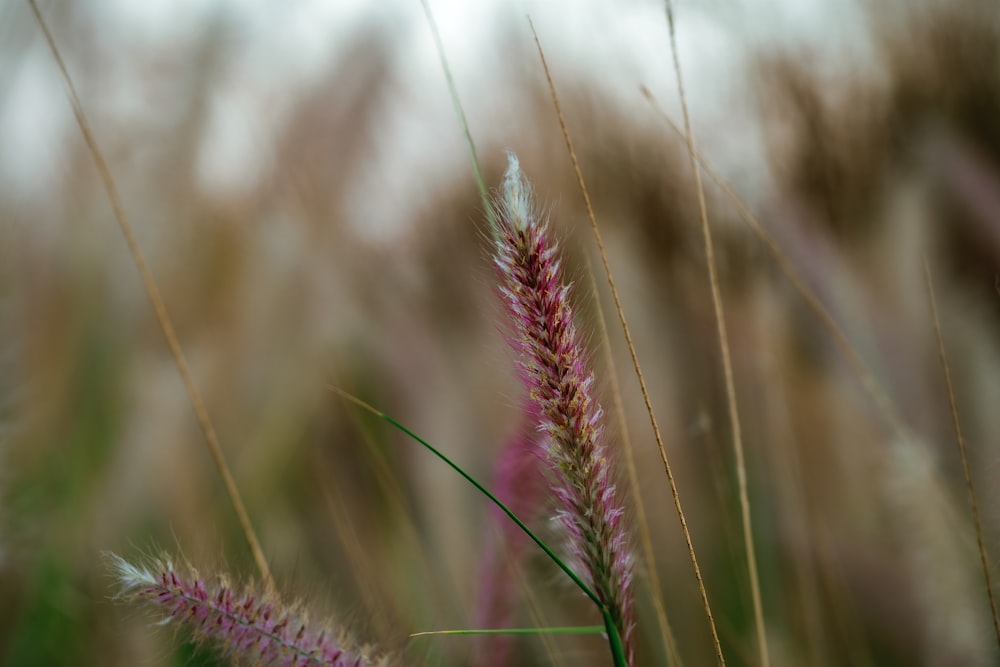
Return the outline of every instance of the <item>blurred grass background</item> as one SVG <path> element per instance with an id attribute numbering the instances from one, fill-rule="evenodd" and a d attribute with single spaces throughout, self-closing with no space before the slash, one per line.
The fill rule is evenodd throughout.
<path id="1" fill-rule="evenodd" d="M 419 5 L 399 3 L 312 25 L 306 7 L 256 11 L 230 4 L 144 17 L 113 3 L 43 5 L 156 277 L 282 592 L 351 627 L 357 638 L 397 648 L 415 664 L 476 664 L 475 641 L 459 638 L 405 639 L 410 631 L 468 627 L 474 618 L 488 507 L 461 480 L 397 433 L 344 404 L 327 387 L 331 383 L 359 395 L 429 439 L 482 480 L 516 425 L 520 391 L 502 336 L 477 191 Z M 708 185 L 745 438 L 767 627 L 774 665 L 1000 665 L 921 274 L 924 255 L 931 266 L 989 548 L 997 553 L 1000 373 L 1000 17 L 991 1 L 925 2 L 836 3 L 807 16 L 781 4 L 678 6 L 678 29 L 699 145 L 776 237 L 879 377 L 916 436 L 903 442 L 892 432 L 832 342 L 719 191 Z M 115 590 L 100 554 L 181 553 L 203 571 L 254 577 L 253 564 L 37 28 L 25 4 L 0 7 L 0 129 L 4 144 L 0 190 L 0 663 L 12 665 L 212 665 L 219 659 L 112 599 Z M 683 146 L 638 93 L 647 84 L 679 121 L 661 4 L 531 8 L 553 69 L 679 483 L 729 665 L 755 665 L 756 654 L 721 371 L 690 172 Z M 437 7 L 489 184 L 499 182 L 505 146 L 516 150 L 541 199 L 550 202 L 589 331 L 597 331 L 583 259 L 593 245 L 522 12 L 491 8 L 464 32 L 472 11 Z M 666 605 L 686 665 L 712 664 L 711 646 L 665 480 L 617 325 L 609 323 Z M 531 599 L 546 624 L 595 623 L 592 612 L 540 557 L 525 568 Z M 606 648 L 598 638 L 518 639 L 517 664 L 606 664 Z M 645 581 L 640 579 L 640 663 L 665 664 Z M 526 601 L 519 621 L 534 624 Z"/>

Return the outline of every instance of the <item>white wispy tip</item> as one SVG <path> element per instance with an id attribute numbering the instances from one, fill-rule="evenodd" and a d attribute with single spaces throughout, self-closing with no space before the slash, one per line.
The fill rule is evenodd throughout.
<path id="1" fill-rule="evenodd" d="M 108 553 L 106 556 L 115 575 L 123 587 L 123 590 L 129 590 L 141 586 L 155 584 L 156 578 L 149 569 L 131 563 L 114 553 Z"/>
<path id="2" fill-rule="evenodd" d="M 531 186 L 522 174 L 517 156 L 513 151 L 507 150 L 508 163 L 501 191 L 502 206 L 509 220 L 517 228 L 522 229 L 526 227 L 531 215 L 530 201 L 531 195 Z"/>

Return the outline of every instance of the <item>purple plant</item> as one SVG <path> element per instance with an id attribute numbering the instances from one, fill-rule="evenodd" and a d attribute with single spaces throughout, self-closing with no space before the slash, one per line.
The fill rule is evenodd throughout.
<path id="1" fill-rule="evenodd" d="M 511 582 L 516 576 L 516 568 L 532 546 L 531 540 L 496 506 L 490 506 L 490 514 L 493 530 L 489 532 L 481 568 L 481 585 L 475 625 L 479 628 L 508 628 L 514 620 L 515 587 Z M 546 484 L 543 474 L 543 463 L 538 456 L 536 428 L 539 420 L 538 408 L 534 402 L 525 401 L 521 424 L 505 444 L 494 467 L 493 489 L 497 497 L 522 519 L 529 521 L 537 515 L 546 495 Z M 500 667 L 510 664 L 512 637 L 503 635 L 486 635 L 480 637 L 476 651 L 479 667 Z"/>
<path id="2" fill-rule="evenodd" d="M 272 596 L 261 596 L 250 587 L 236 592 L 224 578 L 214 585 L 206 583 L 189 565 L 180 572 L 168 558 L 162 557 L 145 566 L 132 564 L 116 555 L 111 555 L 111 566 L 122 587 L 120 597 L 145 602 L 155 607 L 165 623 L 176 622 L 191 631 L 196 641 L 222 649 L 235 663 L 287 667 L 325 666 L 330 667 L 352 667 L 385 666 L 389 664 L 387 658 L 373 658 L 366 651 L 348 649 L 344 638 L 311 623 L 301 610 L 287 607 Z"/>
<path id="3" fill-rule="evenodd" d="M 516 353 L 522 377 L 539 412 L 538 428 L 549 475 L 549 485 L 559 505 L 557 517 L 567 533 L 569 550 L 584 580 L 609 611 L 623 642 L 628 663 L 634 665 L 633 628 L 632 561 L 623 519 L 623 510 L 612 479 L 612 471 L 603 440 L 602 409 L 593 396 L 593 375 L 588 367 L 585 351 L 574 326 L 574 312 L 569 300 L 570 285 L 564 282 L 556 243 L 549 237 L 547 221 L 533 208 L 530 185 L 522 174 L 515 154 L 509 153 L 509 165 L 494 209 L 496 216 L 494 261 L 500 276 L 500 292 L 511 316 L 509 340 Z"/>

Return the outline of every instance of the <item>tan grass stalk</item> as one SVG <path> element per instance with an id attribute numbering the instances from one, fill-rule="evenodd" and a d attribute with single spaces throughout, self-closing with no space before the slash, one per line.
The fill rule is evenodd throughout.
<path id="1" fill-rule="evenodd" d="M 415 555 L 415 563 L 419 568 L 419 576 L 426 582 L 434 582 L 443 580 L 429 556 L 427 546 L 416 527 L 412 504 L 407 501 L 403 487 L 398 476 L 394 471 L 385 454 L 377 444 L 370 430 L 366 428 L 357 414 L 351 411 L 351 418 L 361 435 L 376 478 L 383 495 L 399 514 L 401 518 L 400 524 L 405 534 L 404 538 Z M 442 586 L 430 585 L 428 598 L 424 601 L 436 614 L 454 612 L 454 607 L 449 608 L 448 596 Z M 333 385 L 328 385 L 328 389 L 341 394 L 340 389 Z"/>
<path id="2" fill-rule="evenodd" d="M 715 169 L 696 150 L 695 155 L 704 170 L 724 192 L 736 209 L 740 217 L 758 238 L 794 288 L 817 317 L 822 327 L 826 330 L 881 413 L 894 433 L 903 440 L 913 441 L 912 433 L 898 409 L 867 363 L 828 310 L 807 284 L 774 238 L 751 212 L 745 202 Z M 667 115 L 649 90 L 644 86 L 639 89 L 653 107 L 658 116 L 666 122 L 680 137 L 684 138 L 684 131 Z"/>
<path id="3" fill-rule="evenodd" d="M 598 296 L 596 277 L 589 256 L 586 256 L 586 271 L 591 283 L 600 335 L 603 341 L 607 364 L 607 374 L 617 423 L 618 422 L 637 521 L 646 575 L 649 580 L 651 595 L 664 648 L 669 664 L 675 667 L 682 667 L 682 661 L 664 604 L 662 589 L 657 567 L 648 520 L 639 484 L 633 445 L 626 420 L 619 379 L 612 357 L 611 343 L 605 315 Z"/>
<path id="4" fill-rule="evenodd" d="M 693 567 L 702 602 L 709 624 L 717 659 L 720 666 L 724 666 L 725 662 L 715 622 L 685 516 L 683 512 L 678 489 L 666 453 L 659 427 L 654 414 L 648 392 L 628 325 L 593 210 L 590 199 L 563 116 L 554 85 L 537 33 L 529 17 L 529 22 L 548 85 L 557 117 L 577 179 L 585 205 L 616 309 L 644 401 L 670 488 L 674 505 L 677 512 L 691 563 Z"/>
<path id="5" fill-rule="evenodd" d="M 517 589 L 521 592 L 530 618 L 534 627 L 540 628 L 552 625 L 547 619 L 533 587 L 527 580 L 523 565 L 515 559 L 510 559 L 508 565 L 516 584 Z M 543 633 L 537 636 L 544 648 L 544 657 L 546 662 L 556 667 L 565 667 L 566 663 L 561 654 L 557 651 L 553 635 Z"/>
<path id="6" fill-rule="evenodd" d="M 676 40 L 672 3 L 667 0 L 666 7 L 671 49 L 684 122 L 685 133 L 691 165 L 694 173 L 712 297 L 717 325 L 733 439 L 743 530 L 744 543 L 747 559 L 760 661 L 761 667 L 769 667 L 770 662 L 753 537 L 742 436 L 733 376 L 731 358 L 712 239 L 704 193 L 690 120 Z"/>
<path id="7" fill-rule="evenodd" d="M 393 600 L 386 590 L 386 577 L 378 571 L 377 567 L 370 555 L 365 553 L 364 546 L 355 529 L 354 524 L 344 507 L 343 496 L 340 491 L 339 484 L 334 483 L 324 486 L 323 495 L 337 534 L 344 549 L 349 568 L 361 594 L 361 601 L 367 613 L 367 618 L 372 618 L 376 634 L 381 641 L 386 642 L 392 639 L 394 634 L 393 630 L 402 615 Z"/>
<path id="8" fill-rule="evenodd" d="M 965 439 L 961 426 L 955 392 L 951 376 L 950 365 L 947 358 L 937 307 L 929 261 L 924 257 L 924 272 L 926 289 L 940 361 L 946 385 L 954 430 L 962 464 L 969 504 L 974 524 L 978 548 L 986 590 L 991 610 L 993 623 L 998 645 L 1000 645 L 1000 619 L 994 594 L 992 580 L 984 538 L 977 498 L 969 464 Z"/>
<path id="9" fill-rule="evenodd" d="M 149 267 L 142 253 L 108 166 L 99 148 L 60 53 L 35 0 L 29 0 L 29 4 L 41 29 L 63 79 L 74 114 L 88 149 L 91 154 L 111 204 L 115 216 L 154 310 L 158 322 L 187 391 L 211 455 L 218 470 L 262 579 L 268 590 L 274 590 L 274 582 L 265 557 L 234 479 L 226 462 L 219 440 L 200 393 L 197 388 L 163 300 Z"/>
<path id="10" fill-rule="evenodd" d="M 462 129 L 466 145 L 469 151 L 475 178 L 480 195 L 491 230 L 495 229 L 494 211 L 490 205 L 490 199 L 468 123 L 446 55 L 440 33 L 428 0 L 420 0 L 431 32 L 454 107 Z"/>

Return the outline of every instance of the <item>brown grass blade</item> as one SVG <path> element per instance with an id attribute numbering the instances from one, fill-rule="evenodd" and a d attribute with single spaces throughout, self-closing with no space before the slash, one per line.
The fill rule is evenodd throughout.
<path id="1" fill-rule="evenodd" d="M 735 207 L 740 217 L 763 244 L 768 252 L 794 288 L 818 318 L 822 327 L 827 331 L 894 433 L 899 437 L 908 441 L 913 441 L 912 433 L 898 409 L 869 366 L 828 310 L 806 283 L 774 238 L 751 212 L 745 202 L 725 180 L 696 150 L 695 154 L 702 168 L 720 188 Z M 639 89 L 653 107 L 655 111 L 680 137 L 684 138 L 684 132 L 663 110 L 650 91 L 644 86 Z"/>
<path id="2" fill-rule="evenodd" d="M 685 516 L 683 512 L 678 489 L 666 453 L 661 433 L 652 408 L 651 402 L 620 299 L 587 190 L 565 122 L 544 53 L 533 24 L 529 17 L 529 22 L 547 81 L 553 104 L 582 195 L 614 302 L 619 321 L 623 329 L 627 345 L 640 386 L 646 409 L 649 416 L 657 445 L 669 484 L 674 505 L 678 515 L 688 552 L 696 578 L 702 602 L 709 623 L 716 655 L 720 666 L 724 666 L 725 662 L 715 622 Z"/>
<path id="3" fill-rule="evenodd" d="M 711 291 L 717 326 L 733 440 L 742 520 L 744 546 L 747 559 L 760 663 L 764 667 L 769 667 L 770 662 L 753 537 L 742 434 L 734 383 L 730 350 L 714 252 L 713 243 L 698 160 L 696 154 L 677 46 L 672 3 L 667 0 L 666 7 L 672 56 L 684 121 L 685 136 L 692 169 L 694 173 Z"/>
<path id="4" fill-rule="evenodd" d="M 677 647 L 675 638 L 666 612 L 648 520 L 639 485 L 633 445 L 626 420 L 617 370 L 612 362 L 610 337 L 604 312 L 598 297 L 596 277 L 588 254 L 586 258 L 586 271 L 591 283 L 600 335 L 604 343 L 607 371 L 616 419 L 618 423 L 625 456 L 626 466 L 635 509 L 646 574 L 649 580 L 651 595 L 664 649 L 670 665 L 681 667 L 683 663 Z"/>
<path id="5" fill-rule="evenodd" d="M 269 591 L 273 591 L 275 587 L 267 562 L 234 479 L 225 460 L 218 437 L 210 419 L 203 400 L 195 384 L 172 323 L 150 269 L 142 253 L 108 166 L 97 144 L 72 81 L 53 38 L 35 0 L 27 0 L 41 29 L 64 82 L 75 117 L 108 196 L 115 216 L 155 313 L 158 322 L 187 391 L 205 440 L 237 516 L 263 582 Z"/>
<path id="6" fill-rule="evenodd" d="M 947 390 L 954 431 L 962 464 L 969 504 L 974 524 L 986 591 L 991 609 L 993 623 L 999 647 L 1000 645 L 1000 618 L 994 593 L 977 498 L 969 464 L 965 439 L 961 426 L 957 403 L 937 308 L 929 260 L 925 257 L 924 262 L 925 283 L 939 356 Z"/>

